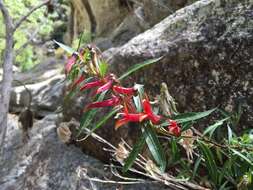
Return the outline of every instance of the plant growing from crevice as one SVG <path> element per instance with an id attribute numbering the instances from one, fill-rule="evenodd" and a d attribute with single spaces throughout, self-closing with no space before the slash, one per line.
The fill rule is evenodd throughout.
<path id="1" fill-rule="evenodd" d="M 111 118 L 115 117 L 115 130 L 130 122 L 138 123 L 140 128 L 141 134 L 134 146 L 129 148 L 123 152 L 124 145 L 119 145 L 118 149 L 116 148 L 113 155 L 123 165 L 122 170 L 124 172 L 133 170 L 136 164 L 152 176 L 159 181 L 165 180 L 166 172 L 171 169 L 171 173 L 178 177 L 180 182 L 190 181 L 197 183 L 201 182 L 205 186 L 218 189 L 228 189 L 232 187 L 249 187 L 251 184 L 253 159 L 252 154 L 253 149 L 252 144 L 252 139 L 250 134 L 242 137 L 237 137 L 232 131 L 230 125 L 236 125 L 240 118 L 241 112 L 236 114 L 228 114 L 224 117 L 206 128 L 203 133 L 194 128 L 196 121 L 208 116 L 214 112 L 220 110 L 216 108 L 202 112 L 179 113 L 176 108 L 176 104 L 173 98 L 169 94 L 165 84 L 162 84 L 160 97 L 157 100 L 151 101 L 151 97 L 145 92 L 144 85 L 138 84 L 134 84 L 130 87 L 123 87 L 121 82 L 133 73 L 149 65 L 154 64 L 162 59 L 162 57 L 145 61 L 145 62 L 135 65 L 119 77 L 116 74 L 109 72 L 109 66 L 102 58 L 101 53 L 97 47 L 91 45 L 75 50 L 63 44 L 56 42 L 59 46 L 67 51 L 70 55 L 65 68 L 66 75 L 71 84 L 69 86 L 69 92 L 65 99 L 66 101 L 78 92 L 89 91 L 92 101 L 88 105 L 83 108 L 83 114 L 80 122 L 79 135 L 86 133 L 85 137 L 81 139 L 77 135 L 77 141 L 83 141 L 106 123 Z M 228 135 L 219 142 L 212 136 L 220 126 L 227 126 Z M 146 143 L 153 158 L 145 160 L 150 162 L 138 163 L 145 156 L 139 155 Z M 97 123 L 95 119 L 96 112 L 105 107 L 110 107 L 111 111 L 103 116 Z M 119 158 L 117 152 L 125 153 L 123 157 Z M 191 184 L 194 189 L 201 189 L 201 187 Z M 182 156 L 185 150 L 187 156 Z M 167 141 L 167 147 L 163 145 Z M 168 154 L 170 154 L 170 159 L 168 160 Z"/>

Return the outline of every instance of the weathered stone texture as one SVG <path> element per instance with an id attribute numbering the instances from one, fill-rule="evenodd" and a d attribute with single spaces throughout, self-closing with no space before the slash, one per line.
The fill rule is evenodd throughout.
<path id="1" fill-rule="evenodd" d="M 168 189 L 156 183 L 148 182 L 144 184 L 124 185 L 105 183 L 100 183 L 89 180 L 88 178 L 105 179 L 115 180 L 109 169 L 105 171 L 103 163 L 91 157 L 86 155 L 79 149 L 71 145 L 69 147 L 58 140 L 56 133 L 56 123 L 58 116 L 56 115 L 52 114 L 41 120 L 36 122 L 30 133 L 30 139 L 27 144 L 23 144 L 21 132 L 17 125 L 17 116 L 9 115 L 10 120 L 5 145 L 5 157 L 0 164 L 0 190 L 74 190 L 72 189 L 80 190 L 92 189 L 103 190 L 107 190 L 121 188 L 128 190 L 141 189 Z"/>
<path id="2" fill-rule="evenodd" d="M 149 30 L 139 35 L 120 48 L 112 48 L 103 54 L 110 59 L 113 69 L 117 73 L 121 73 L 134 64 L 147 59 L 161 56 L 165 56 L 160 62 L 137 73 L 127 81 L 128 85 L 137 82 L 145 84 L 147 90 L 154 94 L 158 94 L 160 82 L 167 82 L 170 92 L 176 99 L 179 104 L 180 111 L 201 111 L 218 106 L 229 111 L 235 111 L 240 103 L 243 108 L 243 112 L 240 126 L 248 127 L 252 126 L 253 116 L 253 78 L 253 1 L 220 0 L 202 0 L 182 9 L 171 15 Z"/>

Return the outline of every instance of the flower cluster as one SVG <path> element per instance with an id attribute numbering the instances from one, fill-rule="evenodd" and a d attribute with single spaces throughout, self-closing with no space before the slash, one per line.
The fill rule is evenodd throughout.
<path id="1" fill-rule="evenodd" d="M 74 54 L 69 58 L 65 67 L 65 71 L 67 75 L 72 79 L 72 83 L 69 88 L 72 90 L 77 88 L 81 91 L 92 90 L 92 96 L 98 95 L 102 93 L 107 93 L 109 98 L 102 101 L 96 101 L 91 103 L 85 107 L 84 112 L 90 109 L 106 107 L 114 107 L 121 106 L 115 118 L 117 119 L 115 126 L 116 129 L 130 122 L 150 122 L 153 126 L 158 126 L 167 121 L 168 125 L 165 130 L 176 136 L 180 136 L 180 128 L 176 121 L 169 119 L 155 113 L 152 109 L 152 107 L 147 94 L 142 98 L 140 100 L 142 111 L 138 111 L 134 104 L 133 97 L 137 95 L 138 93 L 136 86 L 128 88 L 122 86 L 116 76 L 112 73 L 108 73 L 107 70 L 108 65 L 102 61 L 101 56 L 98 50 L 95 47 L 89 46 Z"/>

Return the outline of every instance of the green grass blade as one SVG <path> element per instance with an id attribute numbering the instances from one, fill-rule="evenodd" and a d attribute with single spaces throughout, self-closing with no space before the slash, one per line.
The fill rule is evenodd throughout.
<path id="1" fill-rule="evenodd" d="M 129 155 L 125 161 L 123 168 L 123 172 L 124 172 L 128 171 L 129 167 L 130 169 L 134 163 L 134 162 L 141 150 L 142 150 L 145 143 L 145 138 L 143 134 L 142 134 L 140 138 L 138 140 L 134 145 L 132 150 Z"/>
<path id="2" fill-rule="evenodd" d="M 101 63 L 100 61 L 99 67 L 100 73 L 103 78 L 106 74 L 108 70 L 109 65 L 105 62 L 103 60 Z"/>
<path id="3" fill-rule="evenodd" d="M 201 142 L 199 142 L 199 146 L 202 153 L 204 157 L 206 166 L 208 170 L 208 172 L 211 178 L 215 185 L 216 184 L 217 186 L 218 180 L 218 168 L 214 158 L 214 156 L 209 147 L 205 144 Z"/>
<path id="4" fill-rule="evenodd" d="M 176 139 L 173 137 L 171 140 L 171 145 L 172 159 L 174 161 L 178 161 L 180 159 L 179 156 L 179 151 Z"/>
<path id="5" fill-rule="evenodd" d="M 142 63 L 136 64 L 131 67 L 130 68 L 129 70 L 120 77 L 117 79 L 122 80 L 131 74 L 144 67 L 152 64 L 157 62 L 163 58 L 164 57 L 160 57 L 158 58 L 152 59 L 145 61 Z"/>
<path id="6" fill-rule="evenodd" d="M 251 164 L 249 165 L 253 166 L 253 164 L 252 160 L 251 160 L 244 155 L 238 151 L 234 149 L 231 149 L 231 150 L 234 154 L 235 155 L 236 155 L 247 162 L 249 163 L 247 164 Z"/>
<path id="7" fill-rule="evenodd" d="M 76 51 L 70 47 L 66 45 L 56 41 L 57 40 L 53 40 L 54 42 L 55 43 L 60 47 L 71 55 Z"/>
<path id="8" fill-rule="evenodd" d="M 224 122 L 230 118 L 228 117 L 226 118 L 225 118 L 216 122 L 212 125 L 211 125 L 207 128 L 206 129 L 203 133 L 203 135 L 205 135 L 209 133 L 209 137 L 211 138 L 214 132 L 219 126 L 223 125 Z"/>
<path id="9" fill-rule="evenodd" d="M 181 132 L 185 131 L 191 128 L 193 124 L 193 122 L 184 122 L 186 123 L 182 123 L 182 128 Z"/>
<path id="10" fill-rule="evenodd" d="M 233 132 L 230 126 L 228 125 L 227 124 L 228 135 L 228 139 L 229 145 L 232 141 L 233 137 Z"/>
<path id="11" fill-rule="evenodd" d="M 180 114 L 174 117 L 173 119 L 177 121 L 179 123 L 183 123 L 191 121 L 198 120 L 205 117 L 209 115 L 217 109 L 215 108 L 207 111 L 201 112 L 193 112 Z"/>
<path id="12" fill-rule="evenodd" d="M 83 31 L 80 36 L 79 39 L 77 48 L 77 52 L 78 52 L 81 46 L 82 41 L 83 37 L 85 31 Z"/>
<path id="13" fill-rule="evenodd" d="M 143 128 L 142 126 L 142 131 L 145 137 L 146 142 L 151 153 L 157 164 L 162 172 L 164 172 L 166 168 L 166 158 L 162 147 L 158 139 L 156 134 L 150 125 L 146 124 Z"/>
<path id="14" fill-rule="evenodd" d="M 192 179 L 194 179 L 196 175 L 202 159 L 202 156 L 201 156 L 199 157 L 198 158 L 196 162 L 195 161 L 193 172 Z"/>

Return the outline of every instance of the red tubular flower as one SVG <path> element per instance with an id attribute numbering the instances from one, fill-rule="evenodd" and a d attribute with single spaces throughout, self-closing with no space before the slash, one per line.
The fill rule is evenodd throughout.
<path id="1" fill-rule="evenodd" d="M 78 57 L 79 56 L 75 53 L 71 54 L 73 55 L 68 59 L 66 66 L 65 64 L 65 69 L 68 74 L 70 72 L 72 67 L 75 63 Z"/>
<path id="2" fill-rule="evenodd" d="M 148 117 L 151 121 L 153 124 L 159 124 L 160 121 L 162 117 L 153 113 L 150 102 L 146 99 L 143 99 L 142 104 L 143 102 L 143 108 L 144 112 L 148 115 Z"/>
<path id="3" fill-rule="evenodd" d="M 141 122 L 148 117 L 148 115 L 143 113 L 138 113 L 134 114 L 130 113 L 131 114 L 127 113 L 120 113 L 118 114 L 123 116 L 121 120 L 120 118 L 117 122 L 116 120 L 115 128 L 117 129 L 123 125 L 129 122 Z"/>
<path id="4" fill-rule="evenodd" d="M 148 115 L 144 113 L 129 113 L 128 111 L 128 107 L 125 101 L 124 104 L 124 112 L 122 113 L 118 113 L 122 118 L 116 121 L 115 128 L 116 129 L 117 129 L 123 125 L 127 124 L 129 122 L 141 122 L 148 117 Z"/>
<path id="5" fill-rule="evenodd" d="M 103 83 L 103 82 L 99 80 L 97 81 L 87 83 L 80 88 L 80 91 L 82 91 L 86 89 L 89 89 L 94 87 L 98 87 L 104 84 Z"/>
<path id="6" fill-rule="evenodd" d="M 115 124 L 115 128 L 116 130 L 123 125 L 127 124 L 129 121 L 128 122 L 127 118 L 124 118 L 117 120 Z"/>
<path id="7" fill-rule="evenodd" d="M 170 119 L 168 120 L 170 124 L 169 124 L 168 128 L 169 132 L 175 135 L 176 136 L 180 136 L 181 132 L 180 128 L 177 123 L 176 121 Z"/>
<path id="8" fill-rule="evenodd" d="M 120 101 L 119 97 L 115 96 L 114 96 L 110 99 L 99 102 L 95 102 L 88 105 L 87 109 L 95 108 L 106 107 L 111 106 L 115 106 L 119 104 L 120 102 Z"/>
<path id="9" fill-rule="evenodd" d="M 110 89 L 113 83 L 113 82 L 114 81 L 110 80 L 102 86 L 98 88 L 95 94 L 98 94 L 105 91 Z"/>
<path id="10" fill-rule="evenodd" d="M 113 91 L 114 91 L 120 94 L 133 95 L 135 93 L 135 89 L 133 88 L 126 88 L 119 86 L 114 85 L 113 87 Z"/>
<path id="11" fill-rule="evenodd" d="M 72 89 L 76 87 L 78 85 L 85 80 L 85 78 L 82 74 L 78 79 L 77 78 L 71 86 L 70 89 Z"/>

